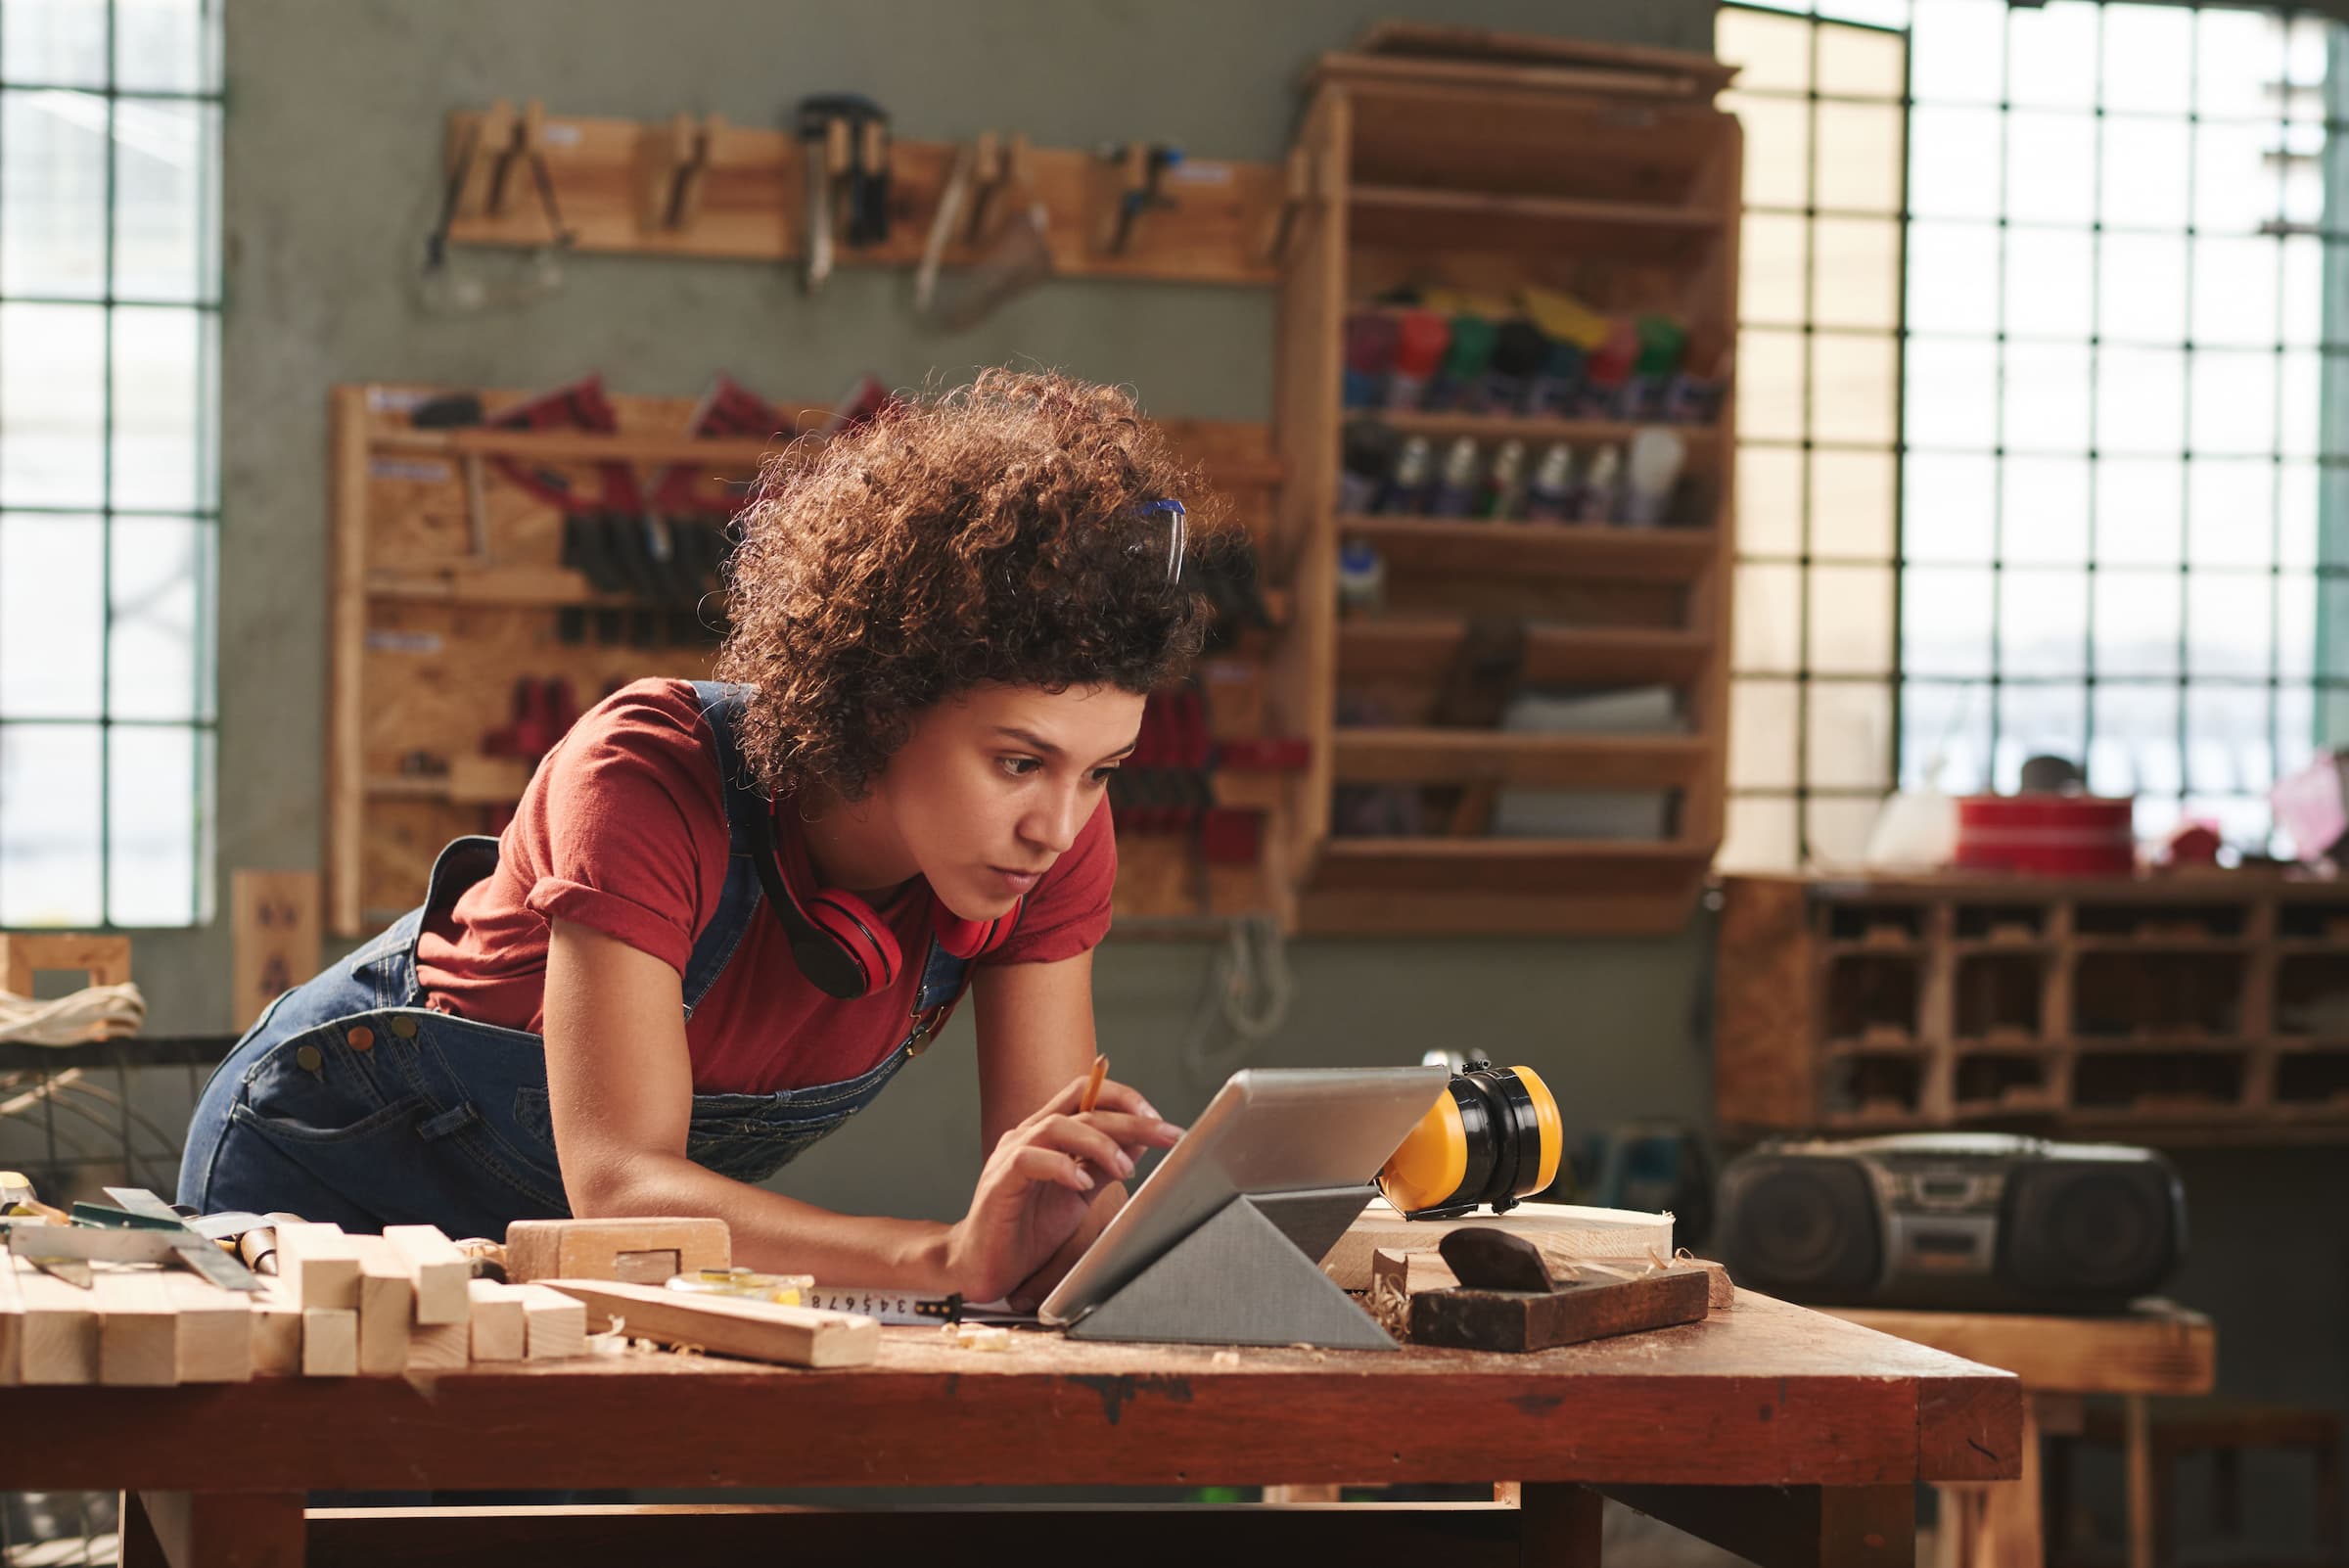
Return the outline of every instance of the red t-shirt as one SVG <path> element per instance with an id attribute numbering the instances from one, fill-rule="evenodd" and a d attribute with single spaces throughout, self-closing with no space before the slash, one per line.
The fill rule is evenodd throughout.
<path id="1" fill-rule="evenodd" d="M 729 856 L 729 835 L 711 730 L 689 682 L 652 678 L 629 685 L 587 712 L 541 761 L 501 839 L 498 866 L 420 935 L 416 967 L 432 1007 L 473 1020 L 541 1035 L 550 921 L 576 921 L 684 971 L 694 942 L 714 914 Z M 828 997 L 799 972 L 780 922 L 761 900 L 739 946 L 685 1025 L 696 1092 L 760 1093 L 845 1081 L 873 1068 L 905 1038 L 931 930 L 932 900 L 918 885 L 884 913 L 906 958 L 891 991 L 853 1001 Z M 1108 931 L 1117 853 L 1106 801 L 1028 896 L 1017 934 L 982 963 L 1054 962 L 1090 949 Z"/>

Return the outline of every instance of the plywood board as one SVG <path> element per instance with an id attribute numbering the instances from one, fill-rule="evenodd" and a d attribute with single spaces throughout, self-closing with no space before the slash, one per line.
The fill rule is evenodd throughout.
<path id="1" fill-rule="evenodd" d="M 550 1279 L 543 1283 L 586 1303 L 589 1328 L 599 1332 L 618 1319 L 628 1336 L 696 1347 L 712 1354 L 802 1366 L 847 1366 L 867 1364 L 877 1357 L 880 1342 L 879 1321 L 870 1317 L 722 1297 L 688 1295 L 659 1287 L 594 1279 Z"/>

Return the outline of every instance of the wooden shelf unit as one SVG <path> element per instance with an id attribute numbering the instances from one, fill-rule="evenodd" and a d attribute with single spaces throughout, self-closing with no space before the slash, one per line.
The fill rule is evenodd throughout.
<path id="1" fill-rule="evenodd" d="M 2349 1140 L 2349 882 L 2213 872 L 2106 882 L 1950 876 L 1881 882 L 1773 877 L 1724 878 L 1716 995 L 1715 1113 L 1729 1135 L 1996 1126 L 2064 1135 L 2200 1142 Z M 1995 923 L 2014 934 L 1995 941 L 1969 934 Z M 2297 929 L 2337 932 L 2326 937 L 2279 936 Z"/>
<path id="2" fill-rule="evenodd" d="M 1275 699 L 1303 720 L 1313 754 L 1286 855 L 1296 869 L 1299 928 L 1308 933 L 1671 933 L 1689 919 L 1723 828 L 1733 533 L 1733 400 L 1725 395 L 1715 424 L 1679 426 L 1694 506 L 1654 527 L 1341 515 L 1337 506 L 1341 431 L 1349 418 L 1376 417 L 1405 436 L 1575 446 L 1627 442 L 1642 426 L 1625 419 L 1345 408 L 1340 392 L 1346 317 L 1413 283 L 1497 295 L 1531 286 L 1568 292 L 1602 311 L 1671 315 L 1701 345 L 1734 339 L 1742 141 L 1737 120 L 1704 100 L 1535 88 L 1451 62 L 1416 74 L 1407 61 L 1359 71 L 1334 60 L 1319 70 L 1295 148 L 1312 175 L 1285 252 L 1278 286 L 1274 439 L 1286 468 L 1280 532 L 1295 546 L 1291 630 L 1273 664 Z M 1437 688 L 1482 627 L 1497 622 L 1525 624 L 1522 692 L 1670 687 L 1685 733 L 1540 733 L 1431 725 Z M 1487 838 L 1497 790 L 1661 791 L 1663 831 L 1647 838 Z M 1366 786 L 1418 792 L 1445 820 L 1415 836 L 1334 835 L 1336 792 Z M 1384 562 L 1387 601 L 1378 615 L 1340 616 L 1335 560 L 1343 540 L 1368 543 Z"/>
<path id="3" fill-rule="evenodd" d="M 366 935 L 421 900 L 434 857 L 448 839 L 485 829 L 495 808 L 514 805 L 532 771 L 527 760 L 481 755 L 484 733 L 510 720 L 517 678 L 562 676 L 582 711 L 613 685 L 648 676 L 706 677 L 715 637 L 689 645 L 562 640 L 562 611 L 623 613 L 645 608 L 633 595 L 596 592 L 582 573 L 561 566 L 563 513 L 506 477 L 497 459 L 521 459 L 597 493 L 598 466 L 621 461 L 643 471 L 695 462 L 712 476 L 747 482 L 778 442 L 684 437 L 695 400 L 613 395 L 616 433 L 415 430 L 408 412 L 428 396 L 458 389 L 350 384 L 330 392 L 332 530 L 325 899 L 327 929 L 341 938 Z M 1290 893 L 1284 829 L 1268 832 L 1261 867 L 1203 867 L 1191 840 L 1158 833 L 1122 835 L 1118 916 L 1172 921 L 1267 910 L 1287 920 Z M 1268 574 L 1275 573 L 1274 501 L 1282 472 L 1263 424 L 1168 420 L 1163 427 L 1179 452 L 1199 466 L 1225 511 L 1252 534 Z M 778 410 L 804 428 L 821 424 L 827 408 L 787 405 Z M 1274 788 L 1257 803 L 1276 825 L 1288 808 L 1288 794 Z M 492 413 L 530 394 L 487 390 L 478 394 Z M 1268 578 L 1267 597 L 1279 621 L 1288 616 L 1284 592 Z M 1227 657 L 1261 665 L 1263 650 L 1246 645 Z"/>

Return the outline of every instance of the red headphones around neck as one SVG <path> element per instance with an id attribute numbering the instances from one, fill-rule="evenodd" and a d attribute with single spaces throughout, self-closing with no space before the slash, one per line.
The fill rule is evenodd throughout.
<path id="1" fill-rule="evenodd" d="M 785 928 L 793 957 L 802 974 L 829 996 L 855 1000 L 890 989 L 903 970 L 901 946 L 885 918 L 857 894 L 818 886 L 804 835 L 781 822 L 780 801 L 762 820 L 768 853 L 754 859 L 769 900 Z M 955 957 L 971 960 L 1000 947 L 1015 933 L 1024 910 L 1024 898 L 1003 915 L 983 922 L 962 919 L 925 889 L 932 910 L 932 929 L 940 945 Z"/>

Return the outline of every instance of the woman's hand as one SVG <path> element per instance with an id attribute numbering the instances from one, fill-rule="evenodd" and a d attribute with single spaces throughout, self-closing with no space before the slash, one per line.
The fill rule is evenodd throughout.
<path id="1" fill-rule="evenodd" d="M 1080 1230 L 1103 1183 L 1131 1177 L 1135 1159 L 1149 1147 L 1172 1147 L 1182 1130 L 1160 1120 L 1152 1107 L 1130 1086 L 1105 1080 L 1092 1112 L 1078 1112 L 1086 1082 L 1082 1075 L 998 1140 L 982 1171 L 968 1214 L 948 1230 L 946 1262 L 953 1288 L 971 1302 L 995 1302 L 1032 1278 Z"/>

